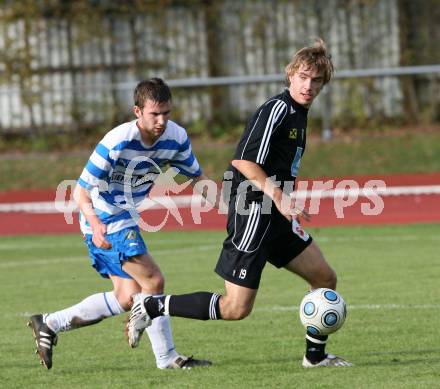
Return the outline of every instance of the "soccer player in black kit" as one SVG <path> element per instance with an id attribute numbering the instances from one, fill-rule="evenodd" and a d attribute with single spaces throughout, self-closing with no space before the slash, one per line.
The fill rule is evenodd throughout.
<path id="1" fill-rule="evenodd" d="M 294 184 L 305 148 L 308 109 L 325 84 L 329 82 L 333 72 L 332 61 L 323 41 L 318 39 L 313 46 L 303 48 L 294 55 L 291 62 L 285 68 L 287 87 L 284 92 L 267 100 L 250 119 L 239 143 L 229 169 L 232 173 L 232 188 L 230 197 L 226 238 L 215 270 L 225 281 L 225 293 L 198 292 L 182 295 L 169 295 L 157 298 L 149 297 L 134 304 L 131 311 L 129 325 L 142 331 L 156 316 L 167 315 L 203 320 L 241 320 L 250 314 L 256 297 L 263 268 L 267 261 L 278 268 L 283 268 L 299 276 L 309 283 L 311 289 L 322 288 L 336 289 L 337 277 L 312 238 L 299 224 L 298 217 L 309 219 L 308 213 L 296 208 L 290 194 L 294 189 Z M 327 366 L 352 366 L 350 362 L 325 351 L 327 336 L 321 336 L 306 332 L 306 351 L 302 364 L 305 368 Z"/>

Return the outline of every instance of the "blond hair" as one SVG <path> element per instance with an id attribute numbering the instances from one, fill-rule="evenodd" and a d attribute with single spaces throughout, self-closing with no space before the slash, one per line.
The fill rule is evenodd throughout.
<path id="1" fill-rule="evenodd" d="M 329 54 L 324 41 L 320 38 L 316 38 L 313 46 L 304 47 L 294 54 L 290 63 L 285 68 L 285 72 L 287 84 L 290 85 L 290 77 L 298 70 L 301 65 L 305 65 L 308 69 L 313 68 L 323 73 L 324 83 L 325 84 L 329 82 L 334 71 L 331 55 Z"/>

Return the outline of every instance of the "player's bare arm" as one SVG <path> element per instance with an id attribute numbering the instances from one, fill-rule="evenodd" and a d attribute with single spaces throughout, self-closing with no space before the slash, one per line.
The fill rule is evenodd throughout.
<path id="1" fill-rule="evenodd" d="M 105 239 L 105 235 L 107 231 L 106 225 L 102 223 L 96 214 L 91 200 L 89 191 L 81 186 L 80 185 L 76 185 L 73 195 L 75 201 L 83 214 L 90 225 L 93 231 L 93 236 L 92 240 L 96 247 L 100 248 L 107 249 L 111 248 L 111 244 Z"/>
<path id="2" fill-rule="evenodd" d="M 238 170 L 254 185 L 272 199 L 279 212 L 291 222 L 293 217 L 302 217 L 309 222 L 310 216 L 307 212 L 294 207 L 292 203 L 292 199 L 285 193 L 269 178 L 264 170 L 257 164 L 251 161 L 243 160 L 233 160 L 231 164 Z"/>

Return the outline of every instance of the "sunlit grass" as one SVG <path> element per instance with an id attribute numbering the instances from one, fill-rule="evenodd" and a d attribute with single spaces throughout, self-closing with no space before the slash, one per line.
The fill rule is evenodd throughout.
<path id="1" fill-rule="evenodd" d="M 210 368 L 197 371 L 160 371 L 156 369 L 147 338 L 135 351 L 128 347 L 123 334 L 123 316 L 106 320 L 97 325 L 61 334 L 54 355 L 54 368 L 49 371 L 44 370 L 33 353 L 34 345 L 30 330 L 25 325 L 27 316 L 32 313 L 57 310 L 75 303 L 90 294 L 111 289 L 109 281 L 100 278 L 89 265 L 86 250 L 80 235 L 8 237 L 0 238 L 0 293 L 3 298 L 0 339 L 0 380 L 3 388 L 116 388 L 139 387 L 182 388 L 394 388 L 437 387 L 439 377 L 440 349 L 437 345 L 440 303 L 438 247 L 440 242 L 440 225 L 418 225 L 414 226 L 330 228 L 310 230 L 338 275 L 339 290 L 348 303 L 348 317 L 344 327 L 329 339 L 328 351 L 340 354 L 356 364 L 354 368 L 305 370 L 300 366 L 304 348 L 304 334 L 298 318 L 297 307 L 307 288 L 305 282 L 285 271 L 266 265 L 258 297 L 252 315 L 241 322 L 205 322 L 172 318 L 176 346 L 180 352 L 211 359 L 215 364 Z M 201 290 L 223 291 L 223 282 L 213 271 L 224 236 L 224 232 L 159 232 L 145 235 L 150 251 L 165 273 L 167 292 L 179 293 Z"/>

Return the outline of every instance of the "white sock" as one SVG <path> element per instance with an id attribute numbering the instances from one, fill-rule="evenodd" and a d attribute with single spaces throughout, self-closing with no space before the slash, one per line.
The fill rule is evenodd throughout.
<path id="1" fill-rule="evenodd" d="M 169 316 L 160 316 L 152 320 L 151 326 L 146 329 L 146 331 L 150 340 L 153 352 L 155 356 L 157 368 L 164 369 L 180 354 L 176 352 L 172 334 L 170 320 Z M 159 297 L 163 295 L 156 295 L 153 297 Z"/>
<path id="2" fill-rule="evenodd" d="M 63 310 L 48 314 L 45 318 L 46 324 L 56 333 L 94 324 L 108 317 L 117 315 L 125 312 L 120 305 L 113 292 L 106 292 L 92 295 L 86 298 L 79 303 Z"/>

